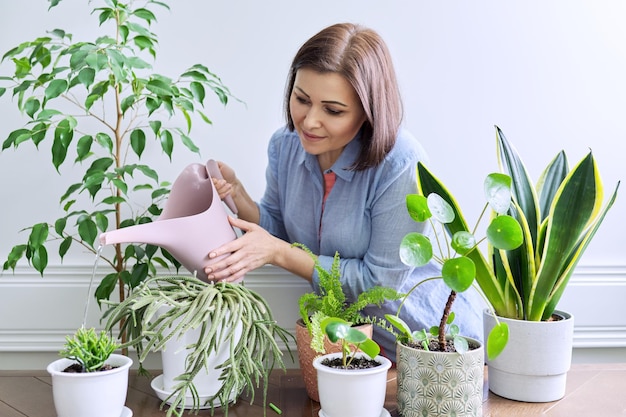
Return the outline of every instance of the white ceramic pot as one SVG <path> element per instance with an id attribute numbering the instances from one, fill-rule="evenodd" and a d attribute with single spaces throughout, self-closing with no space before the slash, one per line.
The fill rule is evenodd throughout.
<path id="1" fill-rule="evenodd" d="M 316 358 L 313 362 L 313 366 L 317 371 L 318 387 L 321 409 L 320 415 L 327 417 L 380 417 L 383 412 L 386 392 L 388 370 L 391 366 L 389 359 L 378 355 L 375 360 L 381 364 L 374 368 L 354 370 L 346 370 L 333 368 L 323 365 L 322 361 L 327 358 L 331 359 L 341 357 L 341 353 L 331 353 Z M 357 356 L 363 356 L 363 353 L 357 353 Z"/>
<path id="2" fill-rule="evenodd" d="M 317 372 L 312 363 L 315 358 L 321 355 L 310 346 L 312 337 L 302 319 L 296 320 L 296 341 L 299 363 L 306 391 L 310 399 L 319 402 L 319 396 L 317 378 Z M 324 348 L 326 353 L 332 353 L 341 352 L 341 342 L 332 343 L 325 335 L 324 340 Z M 364 324 L 354 327 L 364 333 L 367 337 L 371 338 L 373 334 L 373 324 Z"/>
<path id="3" fill-rule="evenodd" d="M 179 337 L 174 336 L 166 343 L 165 348 L 161 352 L 163 374 L 154 379 L 152 386 L 160 397 L 167 398 L 174 390 L 175 386 L 181 382 L 175 379 L 185 372 L 187 357 L 189 350 L 187 346 L 197 343 L 201 331 L 200 327 L 187 331 Z M 206 368 L 194 377 L 193 383 L 200 398 L 201 408 L 210 408 L 212 404 L 204 404 L 207 400 L 213 398 L 223 385 L 219 379 L 222 369 L 217 369 L 229 359 L 231 339 L 224 339 L 216 346 L 214 351 L 208 353 Z M 235 344 L 241 337 L 242 327 L 240 324 L 233 334 Z M 192 394 L 188 391 L 185 408 L 193 408 Z M 232 403 L 239 393 L 233 392 L 229 398 Z M 213 403 L 213 407 L 219 407 L 219 401 Z M 226 334 L 229 330 L 224 328 L 221 334 Z M 165 312 L 167 308 L 164 308 L 160 311 Z"/>
<path id="4" fill-rule="evenodd" d="M 103 371 L 84 373 L 67 373 L 62 371 L 76 361 L 66 359 L 59 359 L 49 364 L 47 370 L 52 379 L 53 398 L 57 417 L 121 417 L 124 413 L 128 384 L 129 370 L 133 362 L 129 357 L 117 354 L 112 354 L 107 363 L 114 367 L 114 369 Z"/>
<path id="5" fill-rule="evenodd" d="M 397 394 L 398 410 L 403 417 L 445 417 L 450 416 L 465 417 L 483 416 L 482 411 L 484 376 L 484 347 L 478 340 L 467 338 L 469 344 L 476 348 L 464 353 L 427 351 L 406 346 L 401 343 L 397 343 Z"/>
<path id="6" fill-rule="evenodd" d="M 509 325 L 509 342 L 501 354 L 493 360 L 487 360 L 489 388 L 493 393 L 508 399 L 527 402 L 551 402 L 562 398 L 565 394 L 567 372 L 571 365 L 574 319 L 571 314 L 560 311 L 555 311 L 556 315 L 561 316 L 562 320 L 540 322 L 498 318 Z M 495 326 L 495 319 L 489 311 L 485 310 L 483 317 L 485 336 Z"/>

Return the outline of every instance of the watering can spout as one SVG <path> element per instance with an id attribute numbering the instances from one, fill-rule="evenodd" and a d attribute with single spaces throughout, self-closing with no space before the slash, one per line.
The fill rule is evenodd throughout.
<path id="1" fill-rule="evenodd" d="M 174 183 L 161 215 L 153 222 L 122 228 L 100 234 L 99 240 L 102 245 L 125 243 L 144 243 L 156 245 L 165 249 L 191 273 L 204 280 L 208 279 L 204 271 L 205 267 L 219 258 L 209 260 L 208 255 L 210 251 L 236 238 L 236 234 L 228 220 L 226 210 L 220 199 L 211 179 L 212 177 L 221 178 L 217 163 L 210 159 L 206 165 L 192 164 L 186 167 Z M 237 213 L 236 207 L 231 199 L 224 199 L 233 213 Z"/>

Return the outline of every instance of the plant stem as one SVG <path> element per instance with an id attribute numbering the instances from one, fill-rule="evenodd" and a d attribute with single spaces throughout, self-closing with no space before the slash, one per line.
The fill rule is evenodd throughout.
<path id="1" fill-rule="evenodd" d="M 445 351 L 446 347 L 446 343 L 445 332 L 447 321 L 451 310 L 452 304 L 453 304 L 457 294 L 455 291 L 451 291 L 451 292 L 446 303 L 439 327 L 438 339 L 440 348 L 441 351 Z"/>

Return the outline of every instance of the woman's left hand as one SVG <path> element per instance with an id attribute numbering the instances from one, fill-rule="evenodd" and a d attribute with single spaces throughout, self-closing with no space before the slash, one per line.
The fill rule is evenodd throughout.
<path id="1" fill-rule="evenodd" d="M 279 247 L 277 238 L 273 236 L 257 224 L 249 222 L 229 216 L 229 221 L 231 225 L 240 229 L 245 232 L 242 236 L 230 242 L 223 245 L 209 253 L 209 258 L 212 260 L 224 255 L 224 257 L 207 266 L 205 270 L 209 280 L 214 281 L 225 281 L 230 282 L 239 280 L 248 272 L 273 262 L 275 254 Z"/>

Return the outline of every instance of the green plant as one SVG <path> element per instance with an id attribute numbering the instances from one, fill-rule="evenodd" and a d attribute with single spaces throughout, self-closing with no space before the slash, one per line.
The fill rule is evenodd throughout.
<path id="1" fill-rule="evenodd" d="M 189 330 L 200 329 L 200 336 L 196 342 L 188 346 L 185 372 L 176 379 L 178 382 L 169 398 L 173 399 L 167 414 L 181 416 L 185 405 L 187 392 L 191 392 L 194 402 L 192 410 L 197 411 L 200 406 L 198 393 L 192 381 L 199 372 L 207 369 L 207 359 L 220 343 L 229 343 L 230 354 L 227 360 L 215 367 L 221 369 L 220 380 L 224 383 L 217 393 L 206 401 L 213 408 L 216 401 L 227 413 L 230 393 L 240 393 L 245 389 L 254 401 L 254 389 L 263 377 L 264 405 L 266 401 L 269 374 L 276 365 L 285 370 L 281 352 L 276 339 L 281 339 L 289 349 L 288 338 L 294 339 L 291 334 L 277 325 L 266 302 L 260 295 L 240 284 L 220 283 L 213 284 L 202 281 L 194 277 L 174 276 L 149 278 L 133 290 L 124 301 L 117 303 L 103 301 L 111 306 L 105 313 L 106 329 L 112 329 L 119 323 L 128 341 L 122 346 L 135 348 L 139 356 L 140 369 L 144 371 L 143 364 L 149 353 L 163 350 L 168 341 L 179 337 Z M 241 328 L 241 337 L 233 337 L 237 328 Z M 166 311 L 160 311 L 164 306 Z"/>
<path id="2" fill-rule="evenodd" d="M 12 248 L 3 265 L 3 270 L 14 269 L 20 259 L 25 258 L 42 276 L 48 264 L 50 245 L 55 243 L 61 261 L 74 244 L 95 254 L 98 248 L 94 246 L 98 234 L 112 227 L 119 228 L 152 221 L 162 212 L 160 206 L 170 191 L 170 182 L 160 180 L 156 167 L 140 161 L 150 146 L 157 146 L 171 162 L 175 143 L 179 142 L 191 152 L 199 154 L 199 149 L 190 136 L 192 125 L 196 117 L 210 125 L 212 123 L 202 109 L 210 91 L 225 105 L 232 96 L 221 80 L 204 65 L 195 64 L 175 78 L 151 72 L 150 58 L 156 59 L 157 37 L 150 29 L 156 18 L 153 9 L 160 7 L 170 10 L 165 1 L 147 0 L 142 2 L 105 0 L 92 10 L 100 27 L 112 29 L 91 41 L 74 41 L 71 34 L 62 29 L 55 29 L 40 37 L 20 44 L 3 55 L 2 62 L 11 61 L 15 68 L 13 75 L 0 77 L 0 97 L 11 90 L 19 110 L 29 119 L 24 127 L 11 132 L 2 144 L 2 150 L 21 147 L 28 141 L 38 148 L 44 140 L 51 141 L 51 162 L 59 174 L 64 163 L 72 160 L 85 168 L 82 178 L 69 186 L 59 200 L 65 214 L 51 223 L 41 222 L 24 229 L 30 231 L 27 241 Z M 98 255 L 114 270 L 102 279 L 96 291 L 97 299 L 108 299 L 119 282 L 119 297 L 154 273 L 159 266 L 180 268 L 180 264 L 166 251 L 151 245 L 118 245 L 111 256 Z M 62 0 L 49 0 L 51 10 Z"/>
<path id="3" fill-rule="evenodd" d="M 97 334 L 94 328 L 89 328 L 81 327 L 71 336 L 66 336 L 66 341 L 63 350 L 60 351 L 60 356 L 78 362 L 82 368 L 82 372 L 94 372 L 102 370 L 107 360 L 114 351 L 120 347 L 113 337 L 104 331 Z"/>
<path id="4" fill-rule="evenodd" d="M 343 368 L 348 369 L 355 358 L 356 353 L 360 350 L 373 359 L 380 353 L 380 349 L 379 345 L 360 331 L 354 328 L 352 323 L 346 321 L 340 318 L 334 317 L 325 317 L 320 324 L 323 331 L 332 343 L 340 342 L 342 347 L 342 364 Z M 350 346 L 353 348 L 351 351 Z"/>
<path id="5" fill-rule="evenodd" d="M 517 152 L 507 140 L 500 128 L 496 126 L 496 137 L 498 161 L 501 171 L 511 177 L 512 204 L 506 206 L 508 214 L 517 220 L 522 227 L 524 239 L 522 245 L 515 249 L 505 248 L 499 249 L 492 244 L 487 244 L 487 257 L 477 249 L 466 255 L 472 260 L 476 270 L 476 281 L 494 309 L 496 314 L 502 317 L 533 321 L 547 320 L 551 317 L 581 257 L 616 199 L 619 186 L 619 182 L 603 207 L 604 189 L 595 160 L 591 151 L 570 170 L 565 153 L 561 150 L 547 166 L 534 187 L 526 168 Z M 418 180 L 421 195 L 438 194 L 451 206 L 455 216 L 453 221 L 445 225 L 449 234 L 472 233 L 468 227 L 458 203 L 444 185 L 424 165 L 418 164 Z"/>
<path id="6" fill-rule="evenodd" d="M 322 320 L 328 317 L 334 317 L 355 324 L 369 323 L 376 322 L 373 318 L 361 315 L 364 308 L 370 305 L 380 305 L 387 300 L 397 300 L 403 297 L 395 289 L 381 286 L 372 287 L 360 294 L 355 302 L 347 302 L 341 283 L 340 257 L 337 251 L 334 256 L 330 271 L 325 270 L 319 263 L 318 258 L 305 246 L 297 243 L 293 245 L 306 251 L 315 261 L 315 268 L 318 273 L 320 294 L 313 292 L 302 294 L 299 300 L 299 310 L 301 318 L 312 336 L 311 347 L 319 353 L 324 353 L 324 333 L 321 327 Z"/>
<path id="7" fill-rule="evenodd" d="M 462 353 L 470 349 L 467 340 L 460 334 L 458 326 L 453 323 L 455 317 L 452 307 L 458 293 L 466 291 L 475 283 L 476 269 L 471 255 L 476 252 L 481 241 L 477 240 L 474 234 L 466 231 L 459 231 L 449 238 L 445 232 L 448 225 L 455 221 L 456 214 L 451 205 L 437 194 L 431 193 L 426 196 L 422 194 L 411 194 L 406 196 L 407 209 L 412 219 L 418 222 L 430 221 L 436 240 L 435 246 L 428 236 L 417 232 L 407 233 L 401 242 L 399 250 L 401 260 L 406 264 L 417 267 L 427 264 L 433 259 L 442 265 L 440 277 L 432 277 L 415 284 L 408 294 L 410 294 L 425 282 L 435 279 L 441 279 L 451 290 L 444 308 L 439 325 L 426 329 L 412 331 L 399 315 L 406 297 L 399 307 L 396 315 L 386 315 L 386 319 L 400 332 L 400 340 L 404 342 L 412 341 L 420 344 L 424 349 L 429 350 L 431 337 L 436 337 L 438 350 L 446 351 L 447 345 L 446 332 L 452 338 L 455 350 Z M 487 202 L 483 211 L 477 222 L 477 227 L 488 206 L 492 211 L 491 219 L 486 231 L 486 239 L 492 246 L 502 250 L 511 250 L 520 246 L 523 240 L 522 228 L 516 219 L 506 214 L 511 203 L 511 177 L 500 173 L 491 173 L 485 180 L 484 191 Z M 487 351 L 490 358 L 497 356 L 506 345 L 508 338 L 508 326 L 504 323 L 499 323 L 488 336 Z"/>

